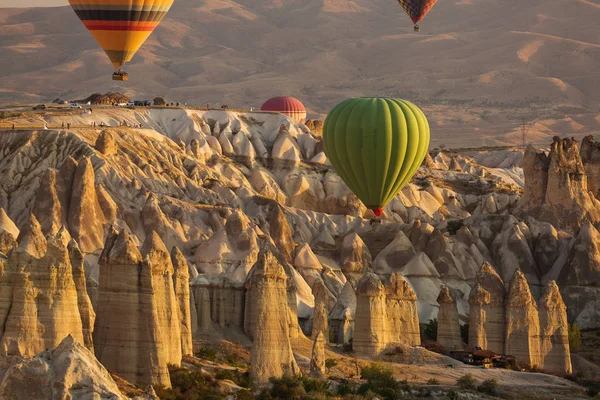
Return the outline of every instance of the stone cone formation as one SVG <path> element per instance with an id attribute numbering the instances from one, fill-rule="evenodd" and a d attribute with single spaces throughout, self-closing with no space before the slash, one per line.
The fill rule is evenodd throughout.
<path id="1" fill-rule="evenodd" d="M 595 142 L 593 136 L 587 136 L 582 141 L 580 153 L 583 165 L 584 165 L 587 176 L 587 185 L 588 189 L 596 198 L 600 198 L 600 143 Z"/>
<path id="2" fill-rule="evenodd" d="M 505 350 L 505 299 L 506 293 L 504 283 L 500 277 L 489 263 L 484 262 L 476 277 L 475 288 L 471 291 L 469 299 L 470 309 L 469 336 L 469 347 L 479 346 L 483 349 L 488 349 L 502 355 Z"/>
<path id="3" fill-rule="evenodd" d="M 73 271 L 73 277 L 77 292 L 79 313 L 81 318 L 82 324 L 83 344 L 89 349 L 93 351 L 93 332 L 96 315 L 87 291 L 87 286 L 85 277 L 84 262 L 83 256 L 76 241 L 72 239 L 68 245 L 68 249 Z"/>
<path id="4" fill-rule="evenodd" d="M 40 221 L 42 229 L 45 234 L 55 234 L 63 226 L 68 227 L 69 233 L 77 242 L 82 252 L 91 253 L 101 249 L 104 243 L 104 228 L 106 219 L 99 200 L 95 184 L 95 178 L 94 169 L 89 158 L 85 157 L 78 162 L 71 158 L 66 159 L 59 171 L 48 169 L 42 178 L 40 188 L 36 194 L 33 213 L 40 216 Z"/>
<path id="5" fill-rule="evenodd" d="M 541 357 L 543 360 L 543 370 L 550 372 L 561 374 L 571 374 L 572 370 L 570 354 L 567 317 L 566 308 L 558 287 L 554 281 L 550 281 L 546 286 L 543 295 L 539 302 L 539 312 L 541 335 Z"/>
<path id="6" fill-rule="evenodd" d="M 386 296 L 386 333 L 386 341 L 390 343 L 400 343 L 412 346 L 420 345 L 420 333 L 416 294 L 406 279 L 399 273 L 393 273 L 389 279 L 385 286 Z"/>
<path id="7" fill-rule="evenodd" d="M 352 233 L 345 237 L 343 241 L 340 258 L 342 271 L 349 277 L 353 278 L 356 283 L 367 269 L 372 267 L 372 259 L 369 249 L 357 233 Z"/>
<path id="8" fill-rule="evenodd" d="M 386 348 L 386 304 L 385 289 L 378 276 L 368 271 L 359 282 L 356 290 L 357 302 L 353 347 L 355 352 L 372 355 L 378 354 Z"/>
<path id="9" fill-rule="evenodd" d="M 460 329 L 459 318 L 456 303 L 447 286 L 442 286 L 440 293 L 437 300 L 440 306 L 438 317 L 437 343 L 445 349 L 448 350 L 455 350 L 463 348 Z"/>
<path id="10" fill-rule="evenodd" d="M 75 284 L 81 282 L 81 260 L 77 260 L 77 255 L 73 252 L 75 267 L 73 267 L 67 246 L 70 239 L 65 230 L 44 239 L 40 225 L 32 213 L 28 224 L 21 232 L 17 240 L 19 245 L 9 253 L 8 260 L 0 261 L 0 351 L 5 354 L 12 354 L 30 357 L 43 350 L 55 347 L 68 335 L 72 335 L 75 339 L 92 347 L 89 334 L 94 318 L 84 286 L 78 289 Z"/>
<path id="11" fill-rule="evenodd" d="M 329 328 L 328 313 L 326 305 L 324 302 L 319 302 L 315 307 L 313 316 L 313 320 L 311 338 L 313 340 L 322 332 L 327 343 L 329 336 Z"/>
<path id="12" fill-rule="evenodd" d="M 110 370 L 130 381 L 142 385 L 154 384 L 170 387 L 170 380 L 167 368 L 168 363 L 179 365 L 182 358 L 179 310 L 173 285 L 173 269 L 169 254 L 158 236 L 152 235 L 147 238 L 142 249 L 143 256 L 135 245 L 133 238 L 125 229 L 116 237 L 109 237 L 100 260 L 100 278 L 96 327 L 94 333 L 94 342 L 97 356 L 100 362 Z"/>
<path id="13" fill-rule="evenodd" d="M 570 248 L 566 262 L 558 278 L 557 282 L 560 286 L 565 303 L 570 306 L 568 310 L 569 320 L 576 321 L 581 328 L 588 328 L 597 327 L 600 317 L 600 233 L 592 224 L 586 223 L 582 227 L 574 242 Z"/>
<path id="14" fill-rule="evenodd" d="M 584 221 L 600 221 L 600 209 L 598 201 L 588 190 L 588 178 L 577 143 L 574 139 L 563 139 L 555 137 L 549 154 L 540 153 L 531 146 L 527 148 L 524 158 L 524 174 L 527 178 L 523 196 L 519 202 L 517 212 L 522 215 L 533 216 L 539 220 L 549 222 L 555 226 L 569 228 L 576 232 Z M 584 147 L 584 155 L 589 164 L 591 157 L 589 153 L 589 142 Z"/>
<path id="15" fill-rule="evenodd" d="M 258 260 L 253 269 L 249 289 L 254 295 L 248 299 L 254 303 L 248 307 L 253 310 L 252 314 L 256 319 L 253 329 L 253 342 L 251 354 L 250 374 L 257 382 L 264 383 L 271 377 L 280 377 L 284 375 L 296 375 L 300 373 L 294 357 L 289 339 L 288 309 L 287 294 L 287 279 L 284 269 L 275 256 L 267 250 L 261 253 Z"/>
<path id="16" fill-rule="evenodd" d="M 356 293 L 350 282 L 347 282 L 343 288 L 341 293 L 335 305 L 330 314 L 330 322 L 331 336 L 336 343 L 346 344 L 350 342 L 354 335 L 354 320 L 356 311 L 357 303 Z"/>
<path id="17" fill-rule="evenodd" d="M 310 366 L 311 375 L 316 378 L 321 378 L 325 377 L 326 369 L 325 349 L 326 341 L 326 337 L 322 331 L 315 336 L 312 352 L 312 356 Z"/>
<path id="18" fill-rule="evenodd" d="M 191 301 L 190 297 L 189 274 L 187 262 L 181 252 L 177 247 L 173 247 L 171 254 L 171 260 L 174 267 L 173 280 L 174 289 L 178 306 L 178 320 L 180 321 L 181 341 L 181 351 L 184 356 L 193 354 L 192 336 Z"/>
<path id="19" fill-rule="evenodd" d="M 26 399 L 45 400 L 68 399 L 101 399 L 122 400 L 127 399 L 121 393 L 109 372 L 96 359 L 93 353 L 69 334 L 55 349 L 45 351 L 30 359 L 21 360 L 9 368 L 0 380 L 0 398 L 7 400 L 21 400 Z"/>
<path id="20" fill-rule="evenodd" d="M 506 354 L 514 355 L 519 364 L 526 366 L 541 368 L 543 364 L 540 352 L 540 326 L 537 305 L 532 295 L 527 281 L 521 272 L 518 269 L 511 280 L 507 297 L 506 312 L 506 333 L 505 348 Z"/>
<path id="21" fill-rule="evenodd" d="M 546 285 L 538 306 L 533 297 L 528 283 L 523 273 L 517 269 L 513 275 L 505 301 L 504 283 L 490 264 L 484 262 L 469 296 L 470 313 L 469 318 L 469 348 L 480 347 L 485 350 L 490 350 L 498 354 L 513 355 L 521 366 L 535 366 L 549 372 L 567 375 L 572 372 L 568 338 L 568 324 L 565 304 L 558 287 L 553 280 Z M 442 311 L 440 307 L 438 338 L 440 327 L 446 326 L 448 322 L 442 322 Z M 443 289 L 439 300 L 448 300 Z"/>
<path id="22" fill-rule="evenodd" d="M 371 272 L 367 272 L 360 281 L 357 287 L 356 294 L 357 302 L 353 343 L 353 348 L 356 352 L 372 355 L 379 354 L 389 343 L 400 343 L 413 346 L 420 344 L 419 325 L 415 293 L 406 280 L 398 273 L 393 273 L 385 287 L 377 275 Z"/>

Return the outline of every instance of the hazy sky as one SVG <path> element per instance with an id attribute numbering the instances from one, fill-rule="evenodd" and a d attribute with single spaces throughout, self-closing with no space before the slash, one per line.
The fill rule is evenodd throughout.
<path id="1" fill-rule="evenodd" d="M 50 6 L 57 6 L 68 5 L 68 0 L 0 0 L 0 8 L 5 7 L 29 7 Z"/>

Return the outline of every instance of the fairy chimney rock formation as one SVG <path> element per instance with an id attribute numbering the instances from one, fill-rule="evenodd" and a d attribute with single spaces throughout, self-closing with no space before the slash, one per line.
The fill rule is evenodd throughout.
<path id="1" fill-rule="evenodd" d="M 543 360 L 542 368 L 546 371 L 563 375 L 572 373 L 568 332 L 568 325 L 566 307 L 564 303 L 558 287 L 555 281 L 550 281 L 546 286 L 539 303 L 539 313 L 541 336 L 541 356 Z"/>
<path id="2" fill-rule="evenodd" d="M 154 282 L 153 272 L 164 273 L 164 265 L 153 265 L 161 255 L 160 249 L 152 249 L 152 236 L 145 244 L 146 262 L 136 246 L 133 237 L 124 229 L 117 236 L 113 233 L 107 239 L 100 262 L 97 314 L 94 336 L 95 353 L 99 361 L 108 369 L 128 380 L 139 385 L 162 385 L 170 388 L 170 379 L 167 365 L 171 359 L 167 351 L 168 339 L 165 335 L 173 336 L 173 332 L 163 332 L 165 315 L 159 315 L 159 309 L 165 312 L 166 307 L 159 307 L 157 303 L 166 303 L 169 299 L 159 298 L 159 294 L 164 295 L 165 288 L 156 287 L 162 282 Z M 176 339 L 180 344 L 178 325 Z M 168 278 L 163 275 L 162 280 Z M 173 309 L 175 316 L 177 311 Z"/>
<path id="3" fill-rule="evenodd" d="M 176 299 L 178 306 L 178 319 L 180 324 L 181 336 L 181 349 L 182 355 L 193 355 L 192 338 L 192 324 L 191 317 L 190 300 L 189 273 L 187 261 L 181 252 L 177 247 L 173 247 L 171 253 L 171 259 L 174 267 L 173 282 Z"/>
<path id="4" fill-rule="evenodd" d="M 573 285 L 574 286 L 592 286 L 600 281 L 600 234 L 596 228 L 590 223 L 586 223 L 582 227 L 574 243 L 570 249 L 566 264 L 563 268 L 559 277 L 559 283 L 563 286 Z"/>
<path id="5" fill-rule="evenodd" d="M 84 267 L 84 258 L 76 241 L 71 239 L 68 244 L 68 249 L 73 273 L 73 277 L 77 292 L 78 302 L 78 307 L 82 323 L 83 344 L 93 352 L 93 332 L 96 315 L 87 291 L 87 285 Z"/>
<path id="6" fill-rule="evenodd" d="M 437 301 L 439 305 L 438 321 L 437 342 L 442 347 L 447 350 L 455 350 L 463 348 L 460 329 L 459 318 L 456 301 L 453 297 L 448 287 L 444 285 L 441 288 Z"/>
<path id="7" fill-rule="evenodd" d="M 277 204 L 273 204 L 268 214 L 269 228 L 269 233 L 275 244 L 287 263 L 291 263 L 292 259 L 291 255 L 294 249 L 295 245 L 292 235 L 292 231 L 281 206 Z"/>
<path id="8" fill-rule="evenodd" d="M 506 292 L 504 283 L 493 267 L 489 263 L 484 262 L 476 276 L 475 287 L 480 286 L 480 289 L 473 290 L 468 301 L 471 305 L 470 312 L 469 339 L 469 347 L 479 346 L 483 349 L 487 349 L 499 354 L 503 354 L 505 350 L 505 317 L 506 313 L 505 302 Z"/>
<path id="9" fill-rule="evenodd" d="M 587 176 L 588 189 L 596 198 L 600 198 L 600 143 L 595 142 L 593 136 L 586 136 L 582 141 L 580 152 L 581 157 Z"/>
<path id="10" fill-rule="evenodd" d="M 42 233 L 40 224 L 32 214 L 27 225 L 21 232 L 18 238 L 18 247 L 12 250 L 7 259 L 1 261 L 0 270 L 0 319 L 4 322 L 0 327 L 0 353 L 31 357 L 43 350 L 57 346 L 66 336 L 71 335 L 79 341 L 84 343 L 84 329 L 80 312 L 79 294 L 75 279 L 67 245 L 69 240 L 64 229 L 61 234 L 50 235 L 46 241 Z"/>
<path id="11" fill-rule="evenodd" d="M 94 169 L 89 158 L 86 157 L 79 161 L 73 178 L 72 189 L 68 210 L 69 210 L 67 218 L 70 232 L 72 236 L 78 243 L 82 252 L 87 253 L 94 252 L 102 248 L 104 241 L 104 228 L 105 218 L 99 202 L 95 186 L 95 180 Z"/>
<path id="12" fill-rule="evenodd" d="M 412 346 L 420 345 L 420 333 L 417 303 L 417 295 L 406 279 L 399 273 L 396 272 L 391 275 L 385 286 L 386 298 L 386 341 L 390 343 L 402 343 Z"/>
<path id="13" fill-rule="evenodd" d="M 359 281 L 356 292 L 357 298 L 357 306 L 355 320 L 355 325 L 353 343 L 353 348 L 355 352 L 371 355 L 379 354 L 387 346 L 386 335 L 386 296 L 384 287 L 378 276 L 371 272 L 366 272 L 362 279 Z"/>
<path id="14" fill-rule="evenodd" d="M 341 265 L 342 271 L 346 274 L 352 273 L 363 274 L 369 268 L 371 268 L 372 262 L 372 258 L 369 249 L 357 233 L 353 232 L 345 237 L 342 244 L 341 253 Z"/>
<path id="15" fill-rule="evenodd" d="M 312 376 L 316 378 L 324 378 L 326 371 L 325 347 L 326 341 L 326 337 L 321 330 L 315 337 L 312 352 L 312 357 L 310 363 L 310 371 Z"/>
<path id="16" fill-rule="evenodd" d="M 540 356 L 540 327 L 538 311 L 536 303 L 531 293 L 527 280 L 520 270 L 516 270 L 510 282 L 509 291 L 507 298 L 506 311 L 506 331 L 505 350 L 506 354 L 514 356 L 519 364 L 532 367 L 537 366 L 538 368 L 542 366 L 542 360 Z"/>
<path id="17" fill-rule="evenodd" d="M 7 215 L 5 210 L 1 207 L 0 208 L 0 232 L 8 232 L 15 240 L 19 235 L 19 230 L 13 221 Z"/>
<path id="18" fill-rule="evenodd" d="M 253 269 L 249 286 L 252 296 L 248 299 L 253 303 L 248 305 L 253 311 L 253 315 L 256 320 L 253 333 L 253 343 L 251 353 L 250 374 L 258 383 L 266 383 L 270 377 L 280 377 L 286 375 L 298 375 L 300 371 L 294 358 L 289 338 L 288 308 L 287 293 L 287 279 L 284 269 L 272 252 L 267 250 L 259 253 L 259 258 Z"/>
<path id="19" fill-rule="evenodd" d="M 150 267 L 151 272 L 153 295 L 153 305 L 156 309 L 158 326 L 167 356 L 167 362 L 170 364 L 179 365 L 182 359 L 181 342 L 181 323 L 179 317 L 179 307 L 174 286 L 174 270 L 170 254 L 163 242 L 156 232 L 152 232 L 146 239 L 142 247 L 143 263 Z"/>
<path id="20" fill-rule="evenodd" d="M 490 312 L 491 298 L 491 294 L 478 283 L 471 291 L 469 297 L 469 304 L 470 308 L 469 317 L 469 337 L 468 341 L 470 349 L 471 348 L 479 347 L 483 349 L 488 349 L 488 316 Z"/>
<path id="21" fill-rule="evenodd" d="M 329 329 L 328 312 L 327 307 L 325 303 L 321 301 L 322 302 L 317 303 L 314 310 L 313 317 L 311 339 L 314 340 L 321 331 L 325 336 L 325 340 L 327 341 L 329 337 Z"/>
<path id="22" fill-rule="evenodd" d="M 532 216 L 541 221 L 548 222 L 557 227 L 576 231 L 585 220 L 594 222 L 600 220 L 600 204 L 588 190 L 588 177 L 577 143 L 574 139 L 554 137 L 550 152 L 547 156 L 530 146 L 526 150 L 523 162 L 525 181 L 524 194 L 518 203 L 517 214 Z M 583 157 L 590 162 L 590 144 L 586 141 Z"/>
<path id="23" fill-rule="evenodd" d="M 353 337 L 354 331 L 354 321 L 357 303 L 356 294 L 350 282 L 346 282 L 330 314 L 330 324 L 331 332 L 334 342 L 344 344 L 349 343 Z"/>

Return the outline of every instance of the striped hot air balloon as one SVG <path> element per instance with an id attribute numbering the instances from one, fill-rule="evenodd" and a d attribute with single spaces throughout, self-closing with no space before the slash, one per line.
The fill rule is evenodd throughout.
<path id="1" fill-rule="evenodd" d="M 411 19 L 415 25 L 415 31 L 419 32 L 419 27 L 418 22 L 422 20 L 437 2 L 437 0 L 397 0 Z"/>
<path id="2" fill-rule="evenodd" d="M 130 61 L 135 54 L 163 19 L 173 4 L 174 0 L 68 0 L 77 15 L 106 53 L 115 68 L 120 69 L 122 65 Z"/>
<path id="3" fill-rule="evenodd" d="M 297 99 L 292 97 L 286 96 L 278 97 L 272 98 L 267 101 L 262 105 L 261 110 L 266 111 L 277 112 L 286 115 L 299 122 L 304 123 L 306 119 L 307 115 L 306 109 L 304 105 Z"/>

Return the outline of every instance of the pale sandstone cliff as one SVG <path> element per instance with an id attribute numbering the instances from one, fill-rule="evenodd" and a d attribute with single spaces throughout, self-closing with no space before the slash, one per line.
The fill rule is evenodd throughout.
<path id="1" fill-rule="evenodd" d="M 171 308 L 166 306 L 175 296 L 174 292 L 167 294 L 165 285 L 167 278 L 172 283 L 172 277 L 164 275 L 166 266 L 154 262 L 162 253 L 160 247 L 151 238 L 145 247 L 145 260 L 136 246 L 133 237 L 123 229 L 116 238 L 109 235 L 100 262 L 100 276 L 96 323 L 94 333 L 94 341 L 96 356 L 105 367 L 132 382 L 142 385 L 155 384 L 170 387 L 170 381 L 167 365 L 170 361 L 179 364 L 180 360 L 176 360 L 177 350 L 169 351 L 169 345 L 172 340 L 176 340 L 181 358 L 181 345 L 178 320 L 173 328 L 177 335 L 162 331 L 169 326 L 169 316 L 163 314 L 169 309 L 177 316 L 177 309 L 174 300 Z M 154 272 L 163 274 L 155 279 Z"/>
<path id="2" fill-rule="evenodd" d="M 250 373 L 257 382 L 266 382 L 271 377 L 280 377 L 284 375 L 296 375 L 300 372 L 293 355 L 289 337 L 287 290 L 287 278 L 282 266 L 270 251 L 263 251 L 259 256 L 258 260 L 254 267 L 248 289 L 255 295 L 249 298 L 252 303 L 253 314 L 257 320 L 252 332 L 253 342 L 251 354 Z"/>
<path id="3" fill-rule="evenodd" d="M 558 287 L 554 281 L 550 281 L 546 286 L 543 295 L 539 302 L 539 312 L 541 336 L 541 357 L 543 361 L 542 367 L 545 371 L 562 374 L 571 374 L 572 370 L 570 354 L 568 331 L 568 325 L 566 307 L 563 301 Z"/>
<path id="4" fill-rule="evenodd" d="M 7 400 L 21 400 L 25 399 L 46 400 L 69 399 L 99 399 L 122 400 L 127 399 L 121 393 L 111 375 L 99 361 L 95 358 L 93 353 L 70 335 L 63 339 L 57 347 L 43 352 L 30 359 L 21 360 L 9 368 L 0 380 L 0 398 Z"/>
<path id="5" fill-rule="evenodd" d="M 448 286 L 442 286 L 440 293 L 437 300 L 440 306 L 438 317 L 437 343 L 447 350 L 455 350 L 463 348 L 458 313 L 456 302 L 452 296 Z"/>
<path id="6" fill-rule="evenodd" d="M 321 378 L 325 376 L 326 369 L 325 363 L 326 365 L 325 353 L 326 337 L 321 330 L 315 337 L 312 351 L 312 355 L 310 363 L 310 369 L 312 377 Z"/>
<path id="7" fill-rule="evenodd" d="M 600 221 L 600 204 L 588 190 L 588 177 L 581 158 L 577 142 L 573 139 L 555 137 L 549 154 L 539 153 L 529 145 L 524 157 L 524 175 L 526 176 L 524 194 L 518 205 L 518 214 L 532 216 L 542 221 L 550 222 L 556 227 L 568 229 L 575 231 L 586 221 Z M 586 145 L 586 153 L 590 146 Z"/>
<path id="8" fill-rule="evenodd" d="M 84 342 L 84 328 L 80 311 L 84 312 L 86 342 L 91 347 L 89 336 L 90 323 L 93 323 L 93 312 L 85 307 L 85 287 L 77 289 L 74 271 L 67 246 L 70 238 L 65 230 L 61 230 L 55 235 L 50 235 L 47 240 L 43 236 L 40 225 L 35 217 L 31 215 L 27 226 L 23 228 L 17 240 L 20 245 L 11 251 L 3 266 L 0 277 L 0 317 L 2 322 L 0 329 L 0 351 L 5 354 L 14 354 L 30 357 L 43 350 L 57 346 L 66 336 L 73 335 L 79 342 Z M 81 264 L 75 266 L 75 275 L 79 284 L 81 278 Z"/>
<path id="9" fill-rule="evenodd" d="M 192 326 L 190 305 L 191 303 L 188 264 L 180 250 L 174 246 L 171 251 L 171 260 L 174 267 L 173 278 L 173 282 L 176 299 L 178 306 L 178 319 L 180 324 L 181 338 L 181 349 L 182 355 L 193 355 L 192 338 Z"/>
<path id="10" fill-rule="evenodd" d="M 385 285 L 386 301 L 386 343 L 400 343 L 415 346 L 420 344 L 420 333 L 416 294 L 408 282 L 401 274 L 396 272 L 392 274 Z"/>
<path id="11" fill-rule="evenodd" d="M 520 365 L 540 368 L 543 363 L 540 352 L 540 327 L 538 309 L 535 301 L 532 296 L 529 286 L 525 277 L 519 270 L 516 270 L 510 284 L 506 306 L 506 331 L 505 350 L 506 354 L 513 355 Z"/>
<path id="12" fill-rule="evenodd" d="M 505 350 L 505 318 L 506 314 L 505 301 L 506 293 L 504 283 L 500 277 L 489 263 L 485 262 L 477 275 L 475 284 L 479 289 L 471 291 L 469 302 L 471 304 L 469 332 L 469 347 L 479 346 L 484 349 L 488 349 L 500 354 L 503 354 Z"/>
<path id="13" fill-rule="evenodd" d="M 386 334 L 386 300 L 385 289 L 378 276 L 371 272 L 367 272 L 359 282 L 356 290 L 357 302 L 353 343 L 353 348 L 355 352 L 371 355 L 379 354 L 387 345 Z"/>

